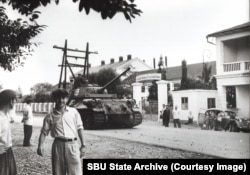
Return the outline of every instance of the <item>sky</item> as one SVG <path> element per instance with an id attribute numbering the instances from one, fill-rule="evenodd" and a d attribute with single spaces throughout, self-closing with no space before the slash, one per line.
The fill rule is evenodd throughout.
<path id="1" fill-rule="evenodd" d="M 46 29 L 35 38 L 34 41 L 41 42 L 41 46 L 35 47 L 31 57 L 26 60 L 24 66 L 16 69 L 12 72 L 4 71 L 0 67 L 0 84 L 5 88 L 10 88 L 16 90 L 20 88 L 23 94 L 29 94 L 31 87 L 38 83 L 50 83 L 53 85 L 58 84 L 60 72 L 59 64 L 61 64 L 63 52 L 52 47 L 55 45 L 63 47 L 66 39 L 68 43 L 68 48 L 85 50 L 87 41 L 89 44 L 89 51 L 98 51 L 98 54 L 91 54 L 89 59 L 91 66 L 98 66 L 103 59 L 108 64 L 113 57 L 117 63 L 119 56 L 123 56 L 125 60 L 127 55 L 131 54 L 133 58 L 139 58 L 153 68 L 153 59 L 159 60 L 160 56 L 168 57 L 168 67 L 176 66 L 180 66 L 183 59 L 189 64 L 205 61 L 212 61 L 216 60 L 215 46 L 207 43 L 206 38 L 208 34 L 235 26 L 249 21 L 249 0 L 155 0 L 151 1 L 147 0 L 135 0 L 136 6 L 144 12 L 129 23 L 122 14 L 118 14 L 111 19 L 103 20 L 99 14 L 92 10 L 87 16 L 84 11 L 78 12 L 78 3 L 73 3 L 72 0 L 60 1 L 59 6 L 52 2 L 49 6 L 36 9 L 42 13 L 38 20 L 39 24 L 47 25 Z M 16 12 L 11 10 L 11 8 L 7 7 L 7 14 L 14 19 L 21 16 Z M 80 59 L 69 58 L 69 62 L 74 63 L 82 63 Z M 84 54 L 76 54 L 79 56 L 84 56 Z"/>

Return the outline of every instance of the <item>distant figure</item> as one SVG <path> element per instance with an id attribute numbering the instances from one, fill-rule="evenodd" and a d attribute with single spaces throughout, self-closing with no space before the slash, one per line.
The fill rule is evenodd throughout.
<path id="1" fill-rule="evenodd" d="M 163 110 L 163 114 L 161 115 L 163 115 L 163 119 L 165 120 L 164 126 L 167 127 L 169 127 L 170 115 L 170 106 L 168 105 L 167 104 L 165 110 Z"/>
<path id="2" fill-rule="evenodd" d="M 162 124 L 164 127 L 166 122 L 164 116 L 163 118 L 163 113 L 166 107 L 166 105 L 164 103 L 162 106 L 162 110 L 160 112 L 160 120 L 161 118 L 163 123 Z"/>
<path id="3" fill-rule="evenodd" d="M 217 131 L 222 129 L 221 125 L 222 121 L 223 116 L 224 118 L 224 113 L 220 112 L 220 114 L 219 112 L 214 121 L 214 124 L 215 122 L 214 127 L 215 125 L 214 130 L 218 130 Z"/>
<path id="4" fill-rule="evenodd" d="M 73 89 L 75 89 L 79 87 L 87 87 L 88 86 L 88 82 L 87 78 L 83 77 L 81 74 L 77 74 L 79 75 L 75 78 L 73 86 Z"/>
<path id="5" fill-rule="evenodd" d="M 188 120 L 186 124 L 188 125 L 189 124 L 193 124 L 193 118 L 194 118 L 192 114 L 192 111 L 189 111 L 188 118 Z"/>
<path id="6" fill-rule="evenodd" d="M 0 91 L 0 175 L 17 175 L 17 171 L 16 164 L 14 156 L 12 149 L 12 140 L 11 135 L 10 116 L 9 112 L 14 108 L 14 105 L 16 101 L 16 95 L 15 91 L 7 89 L 8 90 L 4 90 Z"/>
<path id="7" fill-rule="evenodd" d="M 88 85 L 88 79 L 83 76 L 84 75 L 79 74 L 78 75 L 75 79 L 73 84 L 72 89 L 70 89 L 69 93 L 69 97 L 67 103 L 67 105 L 69 105 L 74 96 L 75 89 L 79 88 L 80 87 L 87 87 Z"/>
<path id="8" fill-rule="evenodd" d="M 215 113 L 213 111 L 210 111 L 209 115 L 208 113 L 208 120 L 207 121 L 208 125 L 207 125 L 209 130 L 210 130 L 214 129 L 215 125 L 215 122 L 216 118 Z"/>
<path id="9" fill-rule="evenodd" d="M 177 106 L 176 105 L 173 111 L 173 115 L 174 125 L 175 129 L 176 127 L 181 128 L 180 117 L 180 111 L 179 111 Z"/>
<path id="10" fill-rule="evenodd" d="M 23 112 L 23 119 L 22 121 L 24 125 L 24 136 L 23 145 L 24 147 L 29 146 L 31 146 L 30 140 L 32 135 L 33 125 L 33 115 L 32 111 L 31 102 L 32 100 L 31 99 L 27 99 L 26 101 L 26 105 Z"/>
<path id="11" fill-rule="evenodd" d="M 236 116 L 236 114 L 235 113 L 231 113 L 230 115 L 229 130 L 230 132 L 234 132 L 237 131 Z"/>

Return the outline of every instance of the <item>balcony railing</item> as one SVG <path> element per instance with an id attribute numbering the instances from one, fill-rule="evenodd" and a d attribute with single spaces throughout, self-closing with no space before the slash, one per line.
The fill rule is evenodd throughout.
<path id="1" fill-rule="evenodd" d="M 250 70 L 250 61 L 239 61 L 241 62 L 236 62 L 224 63 L 223 66 L 223 72 L 228 73 L 226 72 L 230 73 L 232 73 L 236 72 L 234 73 L 243 72 L 249 72 Z"/>

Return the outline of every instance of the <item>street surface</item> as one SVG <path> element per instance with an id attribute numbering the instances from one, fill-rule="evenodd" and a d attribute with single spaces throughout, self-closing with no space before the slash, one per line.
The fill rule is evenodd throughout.
<path id="1" fill-rule="evenodd" d="M 125 136 L 118 138 L 109 135 L 116 135 L 120 136 L 121 135 L 116 133 L 122 133 L 126 135 L 129 135 L 136 131 L 135 133 L 139 133 L 138 131 L 141 130 L 145 133 L 144 129 L 135 128 L 135 129 L 107 130 L 99 130 L 97 131 L 93 130 L 91 131 L 85 130 L 84 138 L 86 146 L 84 159 L 152 159 L 211 159 L 216 157 L 198 153 L 169 148 L 167 148 L 164 146 L 154 146 L 155 144 L 148 143 L 144 143 L 139 141 L 134 141 L 126 140 Z M 19 114 L 15 119 L 15 123 L 12 124 L 13 148 L 14 155 L 16 160 L 17 166 L 18 175 L 51 175 L 51 147 L 53 140 L 50 136 L 47 137 L 44 144 L 45 148 L 45 152 L 44 157 L 41 157 L 36 154 L 36 151 L 38 143 L 38 139 L 43 119 L 42 116 L 35 117 L 35 121 L 33 129 L 32 140 L 31 138 L 32 146 L 30 147 L 22 147 L 23 137 L 23 124 L 19 121 L 21 121 L 21 117 Z M 107 133 L 106 137 L 99 133 Z M 144 137 L 146 141 L 148 136 L 144 135 Z M 157 126 L 160 128 L 166 129 L 161 126 Z M 151 123 L 150 126 L 155 123 Z"/>
<path id="2" fill-rule="evenodd" d="M 142 124 L 131 129 L 117 129 L 95 130 L 85 130 L 84 138 L 86 146 L 84 159 L 168 159 L 202 159 L 225 158 L 250 158 L 249 153 L 249 133 L 233 133 L 221 131 L 215 131 L 201 130 L 197 127 L 194 126 L 184 125 L 179 129 L 173 128 L 173 124 L 171 122 L 169 128 L 163 127 L 162 124 L 155 121 L 143 121 Z M 13 146 L 14 153 L 17 164 L 18 175 L 48 175 L 52 174 L 51 169 L 51 147 L 53 140 L 50 136 L 46 137 L 45 144 L 45 153 L 44 157 L 40 157 L 36 153 L 40 131 L 42 125 L 44 114 L 35 114 L 33 132 L 31 141 L 33 146 L 29 147 L 22 147 L 23 137 L 23 125 L 21 122 L 22 115 L 18 114 L 15 119 L 15 123 L 12 124 Z"/>
<path id="3" fill-rule="evenodd" d="M 240 132 L 240 133 L 220 131 L 202 130 L 197 127 L 186 125 L 182 125 L 182 128 L 174 128 L 171 122 L 169 128 L 162 126 L 162 124 L 155 121 L 151 121 L 147 120 L 149 121 L 145 121 L 140 125 L 130 129 L 117 129 L 95 130 L 85 130 L 85 135 L 93 136 L 97 136 L 113 138 L 132 141 L 140 143 L 147 144 L 153 146 L 157 146 L 182 150 L 224 158 L 250 158 L 250 133 L 246 133 Z M 34 126 L 41 127 L 43 119 L 44 114 L 40 115 L 36 116 L 35 115 Z M 17 122 L 21 121 L 21 116 L 17 114 Z"/>
<path id="4" fill-rule="evenodd" d="M 177 149 L 190 151 L 213 156 L 217 156 L 223 158 L 250 158 L 250 133 L 237 132 L 231 132 L 207 130 L 202 130 L 198 127 L 194 127 L 185 125 L 182 125 L 182 128 L 174 128 L 172 122 L 168 128 L 161 125 L 161 123 L 149 121 L 147 121 L 142 124 L 131 129 L 116 129 L 108 130 L 86 131 L 84 132 L 89 134 L 101 136 L 107 136 L 115 138 L 124 139 L 137 142 L 144 143 L 151 145 Z"/>

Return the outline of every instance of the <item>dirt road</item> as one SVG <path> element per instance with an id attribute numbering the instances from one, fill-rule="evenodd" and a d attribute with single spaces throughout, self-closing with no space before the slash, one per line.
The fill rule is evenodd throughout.
<path id="1" fill-rule="evenodd" d="M 203 154 L 186 151 L 178 150 L 170 148 L 166 148 L 165 146 L 156 146 L 149 143 L 144 144 L 143 142 L 125 140 L 121 138 L 99 135 L 97 134 L 103 131 L 89 131 L 85 130 L 85 141 L 87 146 L 86 148 L 85 159 L 89 158 L 124 159 L 136 158 L 145 159 L 151 158 L 162 159 L 171 159 L 175 158 L 180 159 L 187 159 L 214 158 L 216 157 Z M 32 142 L 33 146 L 29 147 L 22 147 L 23 137 L 23 126 L 21 122 L 21 116 L 17 116 L 16 121 L 12 126 L 13 144 L 13 148 L 18 168 L 18 175 L 47 175 L 51 174 L 51 145 L 53 141 L 52 137 L 47 137 L 45 141 L 46 152 L 44 157 L 41 157 L 36 154 L 38 139 L 40 132 L 40 127 L 42 123 L 42 117 L 35 117 L 35 122 L 34 129 L 32 137 Z M 106 133 L 113 131 L 116 133 L 120 131 L 125 132 L 127 131 L 131 133 L 131 129 L 127 130 L 119 130 L 119 131 L 113 130 L 108 130 Z M 140 129 L 138 128 L 132 130 L 135 131 Z"/>

